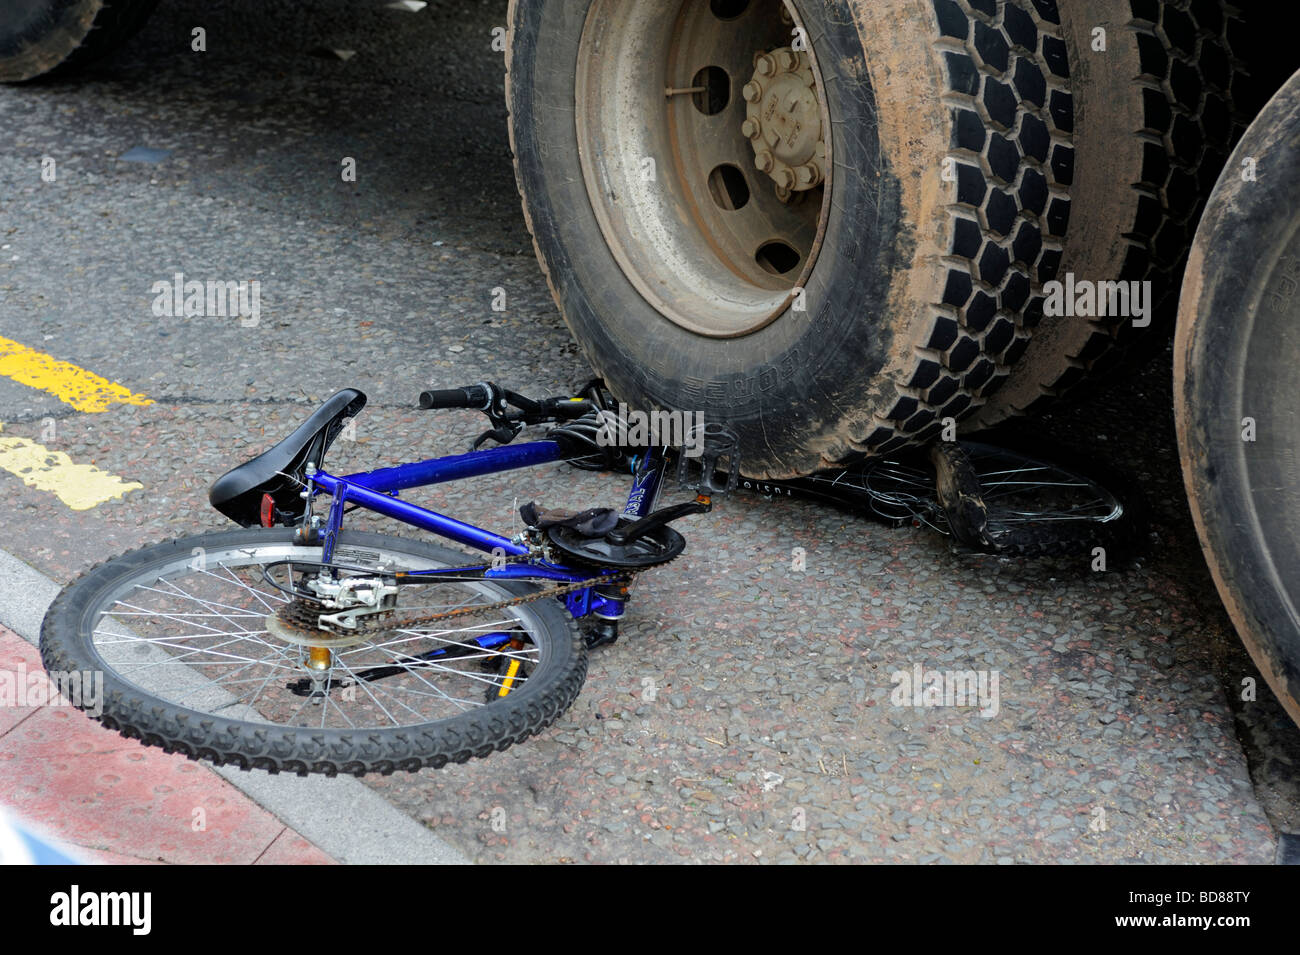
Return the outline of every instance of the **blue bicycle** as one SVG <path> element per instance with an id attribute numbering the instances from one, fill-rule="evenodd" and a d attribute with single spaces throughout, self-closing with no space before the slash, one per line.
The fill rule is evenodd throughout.
<path id="1" fill-rule="evenodd" d="M 51 674 L 103 674 L 102 707 L 91 714 L 128 737 L 213 763 L 305 774 L 411 771 L 488 755 L 536 734 L 559 718 L 581 692 L 590 648 L 615 642 L 635 574 L 676 558 L 686 545 L 673 520 L 711 510 L 713 498 L 740 483 L 737 438 L 728 430 L 701 424 L 679 450 L 625 440 L 603 388 L 595 381 L 578 396 L 533 400 L 492 384 L 422 393 L 422 408 L 482 410 L 491 424 L 468 453 L 341 477 L 322 469 L 330 445 L 366 400 L 351 388 L 334 395 L 284 441 L 219 478 L 209 489 L 212 506 L 245 529 L 210 533 L 146 547 L 101 564 L 68 586 L 52 604 L 42 627 L 41 656 Z M 918 457 L 905 452 L 820 475 L 790 481 L 743 481 L 761 494 L 811 498 L 870 516 L 931 526 L 965 549 L 1003 555 L 1090 554 L 1141 538 L 1141 508 L 1080 468 L 1045 461 L 1036 455 L 981 444 L 937 443 Z M 525 529 L 510 539 L 399 499 L 402 490 L 555 462 L 632 473 L 632 487 L 622 509 L 594 508 L 578 513 L 521 507 Z M 484 562 L 424 541 L 346 529 L 345 514 L 360 507 L 488 554 Z M 659 508 L 660 493 L 674 461 L 678 483 L 698 493 L 689 501 Z M 525 426 L 550 426 L 544 440 L 513 444 Z"/>
<path id="2" fill-rule="evenodd" d="M 714 428 L 697 437 L 699 458 L 678 457 L 680 475 L 700 494 L 676 506 L 656 507 L 671 459 L 666 448 L 621 447 L 594 384 L 583 396 L 533 400 L 492 384 L 422 393 L 421 407 L 481 409 L 492 423 L 469 453 L 338 477 L 324 470 L 325 455 L 347 421 L 363 409 L 366 396 L 351 388 L 335 394 L 284 441 L 220 477 L 209 489 L 212 506 L 246 529 L 215 532 L 145 547 L 99 565 L 68 586 L 51 606 L 42 628 L 41 653 L 50 673 L 104 673 L 102 712 L 91 714 L 123 735 L 201 760 L 303 775 L 417 770 L 488 755 L 536 734 L 563 714 L 582 689 L 589 647 L 615 641 L 634 574 L 677 557 L 686 543 L 670 522 L 711 508 L 710 495 L 736 485 L 734 436 Z M 632 489 L 622 511 L 596 508 L 577 514 L 524 506 L 525 531 L 508 538 L 401 500 L 402 490 L 565 460 L 601 467 L 632 456 Z M 344 516 L 355 507 L 368 510 L 486 553 L 488 559 L 472 563 L 464 553 L 421 541 L 347 529 Z M 550 424 L 545 440 L 511 444 L 523 427 Z"/>

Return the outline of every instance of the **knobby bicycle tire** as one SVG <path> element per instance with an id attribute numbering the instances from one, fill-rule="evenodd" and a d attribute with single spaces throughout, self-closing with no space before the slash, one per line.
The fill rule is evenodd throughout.
<path id="1" fill-rule="evenodd" d="M 526 681 L 511 693 L 485 706 L 482 685 L 494 678 L 448 667 L 445 679 L 468 679 L 478 705 L 442 719 L 391 726 L 335 726 L 279 725 L 261 720 L 260 697 L 243 704 L 260 720 L 222 716 L 234 680 L 207 677 L 205 669 L 239 662 L 221 660 L 221 648 L 200 650 L 213 658 L 184 661 L 198 643 L 173 635 L 151 641 L 134 633 L 155 618 L 202 632 L 208 617 L 226 618 L 233 629 L 223 635 L 269 644 L 256 629 L 261 608 L 235 610 L 236 604 L 209 598 L 192 582 L 181 588 L 178 568 L 211 561 L 212 571 L 196 571 L 222 580 L 220 554 L 249 554 L 248 568 L 286 553 L 304 561 L 319 560 L 320 548 L 293 545 L 291 529 L 220 531 L 146 546 L 97 565 L 65 588 L 53 602 L 43 622 L 40 645 L 43 663 L 50 674 L 103 673 L 103 689 L 94 719 L 132 739 L 214 764 L 278 772 L 363 775 L 441 766 L 491 754 L 538 733 L 561 716 L 579 694 L 587 669 L 586 649 L 574 621 L 557 601 L 541 599 L 518 607 L 519 629 L 537 649 Z M 409 566 L 460 566 L 473 562 L 458 552 L 419 541 L 371 533 L 343 531 L 335 559 L 348 562 L 399 558 Z M 528 594 L 537 588 L 520 581 L 464 581 L 464 588 L 489 600 Z M 282 662 L 266 655 L 267 684 L 282 675 L 293 688 L 290 651 Z M 189 607 L 173 590 L 196 591 L 199 611 L 183 613 L 167 609 L 171 598 Z M 214 712 L 206 712 L 165 697 L 181 692 L 214 701 Z M 138 591 L 161 606 L 143 615 L 120 597 Z M 270 608 L 274 590 L 253 588 L 256 598 Z M 165 670 L 167 680 L 144 672 L 165 663 L 182 664 Z M 382 701 L 368 677 L 354 686 Z M 445 639 L 416 632 L 393 642 Z M 132 653 L 141 654 L 139 667 L 121 672 Z M 115 639 L 95 641 L 102 620 L 114 621 L 100 636 Z M 410 662 L 405 676 L 417 676 L 425 666 Z M 358 708 L 388 709 L 363 699 Z M 413 650 L 398 653 L 408 661 L 416 660 Z M 124 626 L 122 618 L 145 616 Z M 374 646 L 391 657 L 391 646 Z M 222 567 L 239 584 L 239 574 Z M 396 698 L 395 686 L 382 691 Z M 90 710 L 85 699 L 73 703 Z M 327 683 L 326 698 L 336 691 Z M 329 714 L 329 701 L 318 704 Z"/>

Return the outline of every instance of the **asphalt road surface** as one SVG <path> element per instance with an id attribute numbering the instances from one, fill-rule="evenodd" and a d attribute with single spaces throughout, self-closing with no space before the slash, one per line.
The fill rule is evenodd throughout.
<path id="1" fill-rule="evenodd" d="M 634 861 L 1271 862 L 1278 832 L 1300 829 L 1295 773 L 1300 737 L 1259 679 L 1221 611 L 1182 502 L 1172 430 L 1167 360 L 1039 424 L 1056 439 L 1132 471 L 1155 516 L 1147 556 L 1094 573 L 1090 554 L 1030 563 L 957 555 L 924 530 L 895 530 L 799 502 L 738 496 L 687 522 L 688 553 L 640 579 L 619 644 L 594 653 L 587 686 L 571 711 L 544 735 L 485 762 L 365 781 L 393 804 L 478 861 Z M 128 49 L 79 78 L 0 90 L 0 337 L 29 351 L 0 378 L 0 462 L 41 450 L 57 457 L 40 473 L 0 469 L 0 546 L 61 582 L 130 547 L 223 526 L 204 493 L 212 478 L 288 433 L 315 404 L 343 385 L 364 389 L 371 403 L 330 460 L 347 471 L 461 450 L 481 426 L 473 414 L 415 411 L 418 391 L 493 379 L 530 394 L 559 393 L 591 376 L 562 324 L 536 265 L 517 201 L 505 128 L 501 60 L 491 30 L 505 24 L 505 1 L 434 3 L 414 14 L 372 3 L 169 0 Z M 619 502 L 625 486 L 616 478 L 554 466 L 412 494 L 413 500 L 501 530 L 517 528 L 516 505 L 535 499 L 553 507 Z M 999 673 L 998 712 L 893 706 L 891 674 L 914 667 Z M 186 279 L 260 282 L 259 319 L 157 315 L 155 283 Z M 16 372 L 45 354 L 119 384 L 131 398 L 89 410 Z M 207 52 L 190 50 L 193 27 L 206 29 Z M 356 182 L 342 180 L 344 159 L 355 159 Z"/>

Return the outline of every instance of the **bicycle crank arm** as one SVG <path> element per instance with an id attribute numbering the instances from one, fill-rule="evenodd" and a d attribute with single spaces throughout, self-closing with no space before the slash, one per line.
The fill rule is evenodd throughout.
<path id="1" fill-rule="evenodd" d="M 605 539 L 614 545 L 622 546 L 639 539 L 657 528 L 686 515 L 710 512 L 712 504 L 707 496 L 699 496 L 695 500 L 662 508 L 631 524 L 612 530 L 605 535 Z"/>

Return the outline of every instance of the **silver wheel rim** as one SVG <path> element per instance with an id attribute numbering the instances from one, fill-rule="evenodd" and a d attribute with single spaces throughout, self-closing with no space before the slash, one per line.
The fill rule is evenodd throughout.
<path id="1" fill-rule="evenodd" d="M 752 334 L 803 303 L 799 298 L 818 257 L 826 227 L 832 187 L 831 120 L 812 44 L 800 44 L 811 73 L 822 137 L 824 181 L 795 193 L 789 203 L 776 198 L 777 185 L 755 166 L 758 147 L 743 131 L 748 105 L 743 94 L 755 68 L 756 54 L 788 46 L 804 27 L 793 5 L 776 0 L 636 0 L 595 0 L 588 14 L 578 54 L 575 109 L 581 167 L 591 204 L 605 240 L 624 275 L 651 306 L 679 327 L 716 339 Z M 668 92 L 695 89 L 702 75 L 709 92 Z"/>
<path id="2" fill-rule="evenodd" d="M 89 612 L 91 648 L 116 678 L 167 704 L 200 713 L 276 728 L 393 729 L 434 723 L 487 705 L 490 692 L 504 684 L 505 676 L 484 667 L 518 658 L 525 672 L 515 675 L 514 692 L 522 692 L 529 673 L 547 665 L 551 655 L 544 624 L 526 604 L 434 627 L 400 628 L 333 652 L 327 677 L 334 684 L 319 697 L 297 695 L 288 686 L 312 679 L 306 647 L 273 639 L 264 619 L 290 599 L 260 578 L 263 565 L 285 560 L 318 561 L 320 549 L 270 543 L 254 547 L 228 547 L 163 562 L 103 593 Z M 460 580 L 413 588 L 419 597 L 398 603 L 407 610 L 432 610 L 485 603 L 513 596 L 491 581 Z M 527 642 L 521 650 L 480 651 L 449 663 L 420 659 L 420 655 L 437 646 L 464 647 L 473 636 L 498 631 L 518 632 Z M 425 555 L 389 550 L 378 556 L 394 569 L 425 569 L 439 565 Z M 357 679 L 368 668 L 396 664 L 403 672 L 383 680 Z"/>

